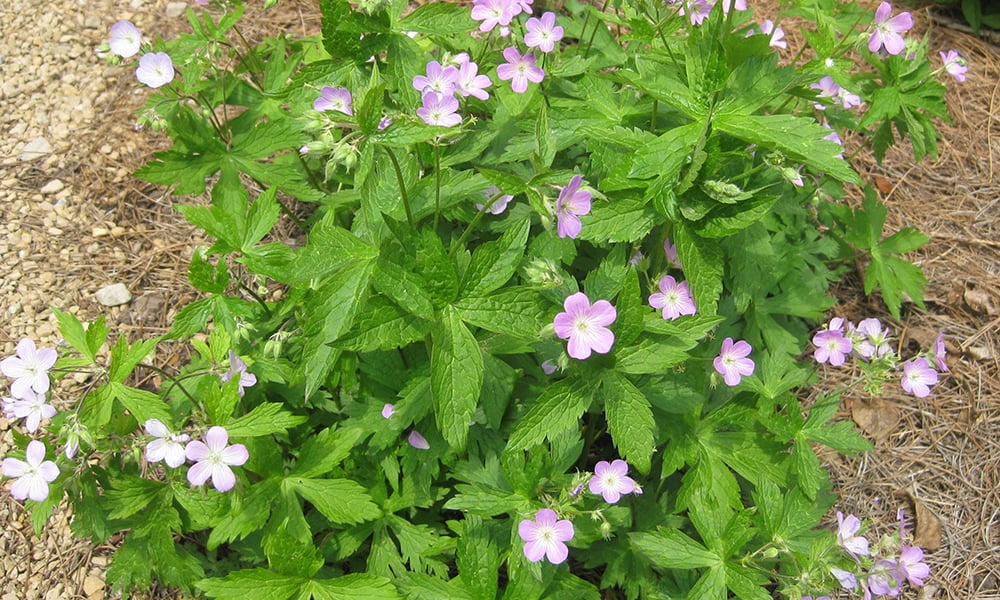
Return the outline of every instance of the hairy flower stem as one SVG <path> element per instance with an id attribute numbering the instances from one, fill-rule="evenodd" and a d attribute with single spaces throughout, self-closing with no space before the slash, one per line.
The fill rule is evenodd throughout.
<path id="1" fill-rule="evenodd" d="M 467 239 L 478 223 L 497 200 L 505 194 L 501 191 L 490 198 L 477 213 L 449 252 L 448 257 L 450 259 L 454 256 L 455 252 L 460 248 Z"/>
<path id="2" fill-rule="evenodd" d="M 412 229 L 415 227 L 415 223 L 410 204 L 402 172 L 398 161 L 391 149 L 387 146 L 382 146 L 389 157 L 394 169 L 400 190 L 400 193 L 406 214 L 408 223 Z"/>
<path id="3" fill-rule="evenodd" d="M 263 299 L 248 286 L 241 282 L 239 282 L 238 286 L 242 290 L 249 295 L 262 307 L 266 314 L 267 318 L 271 318 L 272 312 Z"/>

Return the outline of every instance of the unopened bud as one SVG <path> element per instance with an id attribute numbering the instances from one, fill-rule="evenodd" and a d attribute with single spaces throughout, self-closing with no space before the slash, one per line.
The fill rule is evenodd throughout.
<path id="1" fill-rule="evenodd" d="M 611 539 L 612 527 L 610 523 L 604 520 L 599 526 L 599 530 L 602 537 L 606 540 Z"/>

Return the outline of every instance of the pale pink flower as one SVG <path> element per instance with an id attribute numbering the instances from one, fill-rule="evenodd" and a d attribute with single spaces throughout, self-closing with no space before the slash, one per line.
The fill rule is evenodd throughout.
<path id="1" fill-rule="evenodd" d="M 463 118 L 455 112 L 459 109 L 459 101 L 452 96 L 446 96 L 438 94 L 434 92 L 428 92 L 423 94 L 422 99 L 423 106 L 415 111 L 428 125 L 450 127 L 460 124 Z"/>
<path id="2" fill-rule="evenodd" d="M 518 534 L 525 543 L 524 550 L 525 557 L 532 562 L 539 562 L 544 556 L 551 564 L 561 564 L 568 558 L 568 548 L 565 543 L 574 537 L 575 533 L 571 520 L 559 520 L 557 514 L 551 509 L 546 508 L 540 510 L 536 513 L 534 521 L 528 520 L 522 520 L 518 527 Z"/>
<path id="3" fill-rule="evenodd" d="M 838 544 L 845 549 L 856 561 L 858 556 L 869 556 L 869 543 L 867 539 L 862 536 L 857 535 L 861 528 L 861 521 L 854 515 L 849 515 L 845 518 L 842 512 L 837 511 L 838 529 L 837 536 Z"/>
<path id="4" fill-rule="evenodd" d="M 582 176 L 576 175 L 570 179 L 568 184 L 560 190 L 556 205 L 557 219 L 557 232 L 560 237 L 576 238 L 582 229 L 582 223 L 578 216 L 589 214 L 591 207 L 591 193 L 586 190 L 581 190 Z"/>
<path id="5" fill-rule="evenodd" d="M 228 433 L 224 427 L 214 426 L 206 432 L 205 443 L 197 440 L 188 443 L 185 449 L 185 454 L 188 459 L 197 462 L 188 470 L 187 477 L 192 485 L 198 486 L 202 485 L 211 478 L 213 486 L 220 492 L 227 492 L 235 486 L 236 478 L 230 466 L 240 466 L 246 463 L 249 458 L 248 449 L 242 444 L 228 445 Z"/>
<path id="6" fill-rule="evenodd" d="M 739 384 L 743 376 L 752 375 L 755 369 L 755 362 L 748 357 L 752 350 L 750 344 L 742 340 L 735 342 L 728 336 L 723 342 L 720 353 L 713 361 L 714 369 L 722 375 L 727 386 L 734 386 Z"/>
<path id="7" fill-rule="evenodd" d="M 948 372 L 949 370 L 945 359 L 947 354 L 944 339 L 944 333 L 943 332 L 938 332 L 932 352 L 933 360 L 937 369 L 943 372 Z"/>
<path id="8" fill-rule="evenodd" d="M 892 17 L 892 8 L 889 2 L 882 1 L 876 11 L 875 16 L 875 29 L 870 35 L 868 47 L 871 52 L 878 52 L 883 46 L 889 55 L 899 55 L 905 48 L 905 40 L 901 34 L 913 27 L 912 17 L 908 11 Z"/>
<path id="9" fill-rule="evenodd" d="M 451 65 L 444 67 L 437 61 L 432 61 L 426 64 L 426 75 L 419 75 L 414 77 L 412 84 L 414 88 L 423 94 L 427 92 L 435 92 L 444 96 L 453 95 L 456 88 L 459 82 L 459 71 L 455 66 Z"/>
<path id="10" fill-rule="evenodd" d="M 23 398 L 14 398 L 11 408 L 14 418 L 24 418 L 27 431 L 33 433 L 38 429 L 42 419 L 48 420 L 52 418 L 57 412 L 54 407 L 46 403 L 46 399 L 44 394 L 38 394 L 29 388 Z"/>
<path id="11" fill-rule="evenodd" d="M 233 350 L 229 350 L 229 354 L 230 368 L 226 373 L 220 376 L 221 381 L 225 383 L 238 376 L 238 392 L 241 397 L 244 396 L 244 388 L 256 385 L 257 379 L 255 375 L 247 371 L 247 365 L 237 356 Z"/>
<path id="12" fill-rule="evenodd" d="M 485 212 L 495 215 L 502 214 L 507 208 L 514 196 L 509 194 L 502 194 L 502 191 L 496 186 L 492 185 L 483 191 L 484 194 L 488 200 L 497 197 Z M 481 203 L 476 203 L 477 210 L 483 210 L 485 204 Z"/>
<path id="13" fill-rule="evenodd" d="M 349 115 L 353 115 L 352 108 L 352 97 L 350 91 L 345 88 L 336 88 L 329 86 L 324 86 L 321 90 L 320 96 L 315 99 L 313 105 L 314 110 L 321 111 L 337 111 Z"/>
<path id="14" fill-rule="evenodd" d="M 847 355 L 852 351 L 852 342 L 839 331 L 833 330 L 826 330 L 818 332 L 813 338 L 812 342 L 816 347 L 814 354 L 816 362 L 822 364 L 828 361 L 833 366 L 838 367 L 843 365 Z"/>
<path id="15" fill-rule="evenodd" d="M 688 15 L 692 25 L 699 25 L 710 15 L 714 2 L 709 0 L 680 0 L 679 15 Z"/>
<path id="16" fill-rule="evenodd" d="M 138 53 L 141 46 L 141 32 L 131 21 L 119 21 L 111 26 L 110 31 L 109 47 L 112 53 L 123 58 L 128 58 Z"/>
<path id="17" fill-rule="evenodd" d="M 925 579 L 930 575 L 930 568 L 923 560 L 924 554 L 921 548 L 914 546 L 907 546 L 902 549 L 898 561 L 898 567 L 901 574 L 912 585 L 918 587 L 923 586 Z"/>
<path id="18" fill-rule="evenodd" d="M 567 352 L 570 357 L 580 360 L 588 359 L 592 352 L 605 354 L 609 352 L 614 342 L 614 333 L 606 327 L 617 319 L 617 311 L 607 300 L 599 300 L 592 305 L 584 292 L 578 292 L 567 297 L 564 302 L 565 311 L 555 315 L 554 328 L 557 336 L 562 339 L 568 339 Z"/>
<path id="19" fill-rule="evenodd" d="M 535 55 L 529 52 L 522 56 L 515 47 L 509 47 L 503 50 L 503 55 L 507 62 L 497 66 L 497 75 L 502 80 L 511 81 L 512 91 L 519 93 L 523 93 L 527 90 L 528 82 L 539 83 L 544 79 L 544 71 L 536 65 Z"/>
<path id="20" fill-rule="evenodd" d="M 49 348 L 36 349 L 34 341 L 28 338 L 22 338 L 16 346 L 16 355 L 0 361 L 0 370 L 5 376 L 16 379 L 10 385 L 11 395 L 16 398 L 27 397 L 28 391 L 33 391 L 39 394 L 44 394 L 48 391 L 50 384 L 48 373 L 57 360 L 56 350 Z"/>
<path id="21" fill-rule="evenodd" d="M 480 32 L 489 32 L 498 25 L 504 27 L 508 25 L 513 17 L 520 13 L 522 9 L 520 5 L 510 0 L 475 0 L 471 12 L 471 16 L 474 20 L 481 21 L 479 28 Z"/>
<path id="22" fill-rule="evenodd" d="M 678 269 L 682 269 L 682 265 L 678 255 L 677 246 L 673 244 L 669 238 L 664 240 L 664 249 L 667 261 L 674 267 Z"/>
<path id="23" fill-rule="evenodd" d="M 490 96 L 484 89 L 491 86 L 492 82 L 488 76 L 484 74 L 478 74 L 478 65 L 474 62 L 466 60 L 458 69 L 457 89 L 463 97 L 473 96 L 481 100 L 487 100 Z"/>
<path id="24" fill-rule="evenodd" d="M 949 50 L 947 53 L 943 52 L 939 52 L 944 65 L 945 70 L 957 81 L 962 82 L 966 80 L 966 73 L 968 69 L 966 62 L 955 50 Z"/>
<path id="25" fill-rule="evenodd" d="M 651 294 L 648 301 L 651 306 L 658 309 L 662 309 L 662 317 L 666 320 L 673 320 L 685 315 L 696 315 L 696 307 L 690 290 L 686 281 L 678 282 L 669 274 L 661 278 L 658 285 L 660 292 Z"/>
<path id="26" fill-rule="evenodd" d="M 524 37 L 525 44 L 529 47 L 536 47 L 541 51 L 546 53 L 554 51 L 555 43 L 562 39 L 564 32 L 563 27 L 555 25 L 556 14 L 552 12 L 545 12 L 540 19 L 533 17 L 528 19 L 525 25 L 527 32 Z"/>
<path id="27" fill-rule="evenodd" d="M 926 358 L 919 357 L 905 362 L 903 366 L 904 372 L 901 381 L 901 386 L 905 391 L 914 395 L 919 398 L 926 398 L 930 393 L 930 387 L 938 382 L 938 373 L 931 367 Z"/>
<path id="28" fill-rule="evenodd" d="M 618 459 L 611 462 L 601 460 L 595 467 L 594 474 L 589 481 L 589 488 L 592 493 L 601 495 L 608 504 L 616 504 L 620 499 L 621 495 L 632 493 L 635 489 L 635 482 L 627 476 L 628 465 L 624 460 Z"/>
<path id="29" fill-rule="evenodd" d="M 36 502 L 41 502 L 47 499 L 49 494 L 49 484 L 59 476 L 59 469 L 54 462 L 45 460 L 46 449 L 43 443 L 33 439 L 27 444 L 25 461 L 14 458 L 5 458 L 0 466 L 0 470 L 4 476 L 17 479 L 11 487 L 11 496 L 19 500 L 31 499 Z"/>

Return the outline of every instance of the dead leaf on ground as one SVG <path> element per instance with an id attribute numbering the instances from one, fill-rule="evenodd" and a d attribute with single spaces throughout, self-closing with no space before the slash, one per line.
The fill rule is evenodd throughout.
<path id="1" fill-rule="evenodd" d="M 929 551 L 937 550 L 941 545 L 943 534 L 942 523 L 935 513 L 928 508 L 916 496 L 912 490 L 906 493 L 914 508 L 915 514 L 915 532 L 913 545 Z"/>
<path id="2" fill-rule="evenodd" d="M 900 420 L 900 411 L 893 403 L 882 399 L 876 399 L 869 401 L 860 400 L 853 402 L 851 409 L 853 420 L 863 431 L 874 439 L 876 443 L 881 443 L 886 441 L 891 432 L 895 431 Z"/>
<path id="3" fill-rule="evenodd" d="M 997 312 L 992 297 L 987 291 L 980 288 L 969 288 L 964 293 L 964 299 L 967 305 L 976 312 L 985 314 L 993 317 Z"/>

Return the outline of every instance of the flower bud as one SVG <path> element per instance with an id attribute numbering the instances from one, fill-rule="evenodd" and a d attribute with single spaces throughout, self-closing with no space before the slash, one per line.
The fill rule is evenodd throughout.
<path id="1" fill-rule="evenodd" d="M 612 527 L 610 523 L 604 520 L 599 526 L 599 530 L 601 535 L 605 540 L 611 540 Z"/>
<path id="2" fill-rule="evenodd" d="M 525 277 L 531 286 L 544 288 L 555 287 L 562 285 L 563 279 L 555 262 L 550 259 L 533 258 L 525 268 Z"/>

